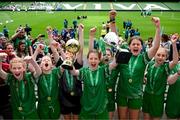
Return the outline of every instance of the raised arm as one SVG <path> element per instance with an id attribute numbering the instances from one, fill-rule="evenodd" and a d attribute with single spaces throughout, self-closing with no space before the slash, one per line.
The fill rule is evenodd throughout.
<path id="1" fill-rule="evenodd" d="M 26 56 L 24 59 L 24 62 L 25 60 L 28 65 L 30 63 L 34 68 L 33 76 L 36 78 L 40 76 L 42 73 L 41 69 L 35 60 L 30 56 Z"/>
<path id="2" fill-rule="evenodd" d="M 18 36 L 20 34 L 22 34 L 20 33 L 24 31 L 24 28 L 20 28 L 22 29 L 18 29 L 16 33 L 13 35 L 12 34 L 11 41 L 15 40 Z"/>
<path id="3" fill-rule="evenodd" d="M 175 83 L 176 81 L 180 76 L 180 70 L 177 70 L 179 71 L 172 75 L 169 75 L 167 80 L 170 85 Z"/>
<path id="4" fill-rule="evenodd" d="M 53 37 L 52 32 L 52 27 L 51 26 L 47 26 L 46 30 L 48 37 L 48 38 L 50 41 L 51 43 L 53 39 L 52 35 Z"/>
<path id="5" fill-rule="evenodd" d="M 116 62 L 116 58 L 114 56 L 114 58 L 110 64 L 109 65 L 109 70 L 111 70 L 115 68 L 118 64 Z"/>
<path id="6" fill-rule="evenodd" d="M 78 27 L 78 31 L 79 37 L 78 37 L 80 45 L 80 49 L 78 53 L 77 54 L 77 62 L 82 65 L 83 65 L 83 55 L 84 41 L 84 25 L 82 24 L 81 23 Z"/>
<path id="7" fill-rule="evenodd" d="M 155 36 L 153 41 L 153 45 L 148 51 L 148 56 L 150 59 L 154 57 L 160 45 L 160 38 L 161 40 L 160 31 L 160 19 L 158 17 L 154 17 L 153 16 L 152 21 L 154 24 L 156 28 Z"/>
<path id="8" fill-rule="evenodd" d="M 72 71 L 71 69 L 70 71 L 73 76 L 78 76 L 79 74 L 79 70 L 76 70 L 74 66 Z"/>
<path id="9" fill-rule="evenodd" d="M 44 45 L 42 44 L 38 44 L 36 49 L 35 50 L 34 55 L 33 53 L 32 57 L 36 62 L 37 55 L 41 52 L 43 52 L 44 54 L 43 48 L 44 50 Z"/>
<path id="10" fill-rule="evenodd" d="M 94 40 L 96 31 L 96 27 L 94 27 L 90 29 L 89 36 L 89 51 L 94 49 Z"/>
<path id="11" fill-rule="evenodd" d="M 55 62 L 57 63 L 59 59 L 59 57 L 60 57 L 58 52 L 57 49 L 58 49 L 60 53 L 64 60 L 65 58 L 65 54 L 61 47 L 59 43 L 54 40 L 50 43 L 50 46 L 52 53 L 54 57 Z M 64 57 L 63 58 L 63 56 L 64 56 Z"/>
<path id="12" fill-rule="evenodd" d="M 111 10 L 109 13 L 110 20 L 109 23 L 110 21 L 110 26 L 111 32 L 115 32 L 118 36 L 117 32 L 116 25 L 115 21 L 117 13 L 116 10 Z"/>
<path id="13" fill-rule="evenodd" d="M 7 56 L 7 54 L 5 53 L 0 53 L 0 77 L 4 80 L 6 80 L 7 76 L 7 74 L 2 68 L 2 62 L 3 58 Z"/>
<path id="14" fill-rule="evenodd" d="M 179 37 L 177 33 L 175 34 L 173 34 L 171 38 L 172 45 L 173 49 L 173 60 L 170 62 L 169 67 L 171 70 L 178 62 L 178 54 L 176 42 L 177 41 Z"/>

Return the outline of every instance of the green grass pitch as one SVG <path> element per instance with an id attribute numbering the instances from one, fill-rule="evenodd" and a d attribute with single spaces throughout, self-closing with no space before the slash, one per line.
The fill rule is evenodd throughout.
<path id="1" fill-rule="evenodd" d="M 19 12 L 5 11 L 1 11 L 0 14 L 0 24 L 0 30 L 2 30 L 4 25 L 6 25 L 9 30 L 10 34 L 10 36 L 14 34 L 15 30 L 19 25 L 23 25 L 28 24 L 31 28 L 32 26 L 32 31 L 31 33 L 33 37 L 34 37 L 41 33 L 42 34 L 46 34 L 46 27 L 50 25 L 54 28 L 56 28 L 60 31 L 63 27 L 63 22 L 65 18 L 69 21 L 69 26 L 72 26 L 72 21 L 77 18 L 78 15 L 86 15 L 88 19 L 84 19 L 78 20 L 78 23 L 83 23 L 85 27 L 84 35 L 85 41 L 85 47 L 87 48 L 88 43 L 89 31 L 93 26 L 97 26 L 97 31 L 96 38 L 99 38 L 102 24 L 102 22 L 106 22 L 108 19 L 108 12 L 104 11 L 55 11 L 51 14 L 44 11 L 24 12 L 25 11 Z M 134 28 L 138 28 L 141 34 L 141 36 L 145 41 L 149 36 L 154 36 L 155 30 L 155 29 L 151 21 L 151 16 L 149 17 L 142 17 L 139 12 L 134 12 L 130 11 L 126 12 L 118 11 L 117 15 L 116 24 L 120 34 L 124 37 L 122 24 L 123 20 L 125 20 L 129 19 L 132 21 L 133 25 Z M 161 21 L 161 26 L 163 34 L 164 33 L 170 34 L 176 32 L 180 33 L 180 28 L 179 30 L 180 22 L 180 12 L 152 12 L 152 16 L 155 16 L 160 17 Z"/>

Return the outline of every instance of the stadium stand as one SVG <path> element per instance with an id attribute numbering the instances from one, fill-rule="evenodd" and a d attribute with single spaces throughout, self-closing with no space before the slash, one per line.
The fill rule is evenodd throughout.
<path id="1" fill-rule="evenodd" d="M 150 9 L 154 11 L 180 11 L 180 2 L 4 2 L 0 3 L 0 10 L 8 10 L 25 11 L 25 10 L 32 11 L 36 10 L 45 11 L 51 10 L 53 11 L 57 11 L 62 10 L 67 11 L 78 10 L 80 11 L 85 10 L 89 11 L 93 10 L 100 11 L 107 11 L 111 9 L 115 9 L 118 11 L 126 11 L 124 10 L 130 11 L 128 10 L 135 11 L 140 11 Z"/>

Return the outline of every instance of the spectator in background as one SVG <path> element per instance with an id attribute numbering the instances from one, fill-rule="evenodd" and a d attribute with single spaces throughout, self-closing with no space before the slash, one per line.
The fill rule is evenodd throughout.
<path id="1" fill-rule="evenodd" d="M 3 33 L 5 37 L 9 39 L 9 31 L 5 25 L 3 28 Z"/>
<path id="2" fill-rule="evenodd" d="M 68 35 L 68 30 L 67 29 L 63 29 L 61 32 L 62 40 L 66 43 L 68 39 L 67 37 Z"/>
<path id="3" fill-rule="evenodd" d="M 23 41 L 20 41 L 18 47 L 16 51 L 16 55 L 21 58 L 23 58 L 28 55 L 29 55 L 28 52 L 28 48 L 26 48 L 26 44 L 25 40 L 21 40 Z"/>
<path id="4" fill-rule="evenodd" d="M 1 50 L 4 49 L 5 44 L 6 42 L 6 38 L 3 33 L 0 33 L 0 48 Z"/>
<path id="5" fill-rule="evenodd" d="M 10 103 L 10 90 L 8 85 L 6 84 L 5 83 L 2 79 L 1 77 L 0 79 L 0 95 L 1 99 L 0 106 L 0 117 L 1 115 L 3 119 L 12 119 L 12 109 Z M 4 60 L 3 58 L 2 65 L 2 69 L 7 72 L 11 72 L 9 70 L 9 61 L 16 56 L 12 55 L 13 49 L 13 47 L 11 43 L 6 43 L 5 47 L 4 45 L 4 50 L 0 50 L 0 53 L 2 53 L 2 52 L 7 54 L 7 56 Z"/>
<path id="6" fill-rule="evenodd" d="M 73 27 L 75 32 L 77 28 L 77 23 L 78 25 L 77 20 L 73 20 Z"/>
<path id="7" fill-rule="evenodd" d="M 133 37 L 135 33 L 135 30 L 132 26 L 129 32 L 130 32 L 130 37 Z M 130 27 L 129 26 L 129 28 L 130 28 Z"/>
<path id="8" fill-rule="evenodd" d="M 1 99 L 0 106 L 0 115 L 2 118 L 0 119 L 12 119 L 12 109 L 10 103 L 10 89 L 8 85 L 4 83 L 6 82 L 0 77 L 0 95 Z M 7 72 L 11 72 L 9 70 L 9 64 L 5 62 L 7 61 L 5 59 L 2 63 L 2 69 Z M 5 52 L 1 50 L 0 52 Z"/>
<path id="9" fill-rule="evenodd" d="M 128 20 L 126 23 L 126 29 L 129 28 L 131 29 L 132 28 L 132 24 L 131 20 Z"/>
<path id="10" fill-rule="evenodd" d="M 45 56 L 48 52 L 48 46 L 46 44 L 44 39 L 45 35 L 39 34 L 36 41 L 33 45 L 32 47 L 34 52 L 35 50 L 39 44 L 41 44 L 43 48 L 43 49 Z"/>
<path id="11" fill-rule="evenodd" d="M 68 28 L 68 23 L 67 19 L 64 19 L 64 28 Z"/>
<path id="12" fill-rule="evenodd" d="M 24 29 L 25 31 L 27 36 L 32 34 L 29 33 L 32 31 L 32 28 L 27 25 L 29 24 L 26 24 Z"/>
<path id="13" fill-rule="evenodd" d="M 5 46 L 5 51 L 7 55 L 6 60 L 6 61 L 9 65 L 10 61 L 11 60 L 16 56 L 15 54 L 13 45 L 10 43 L 6 43 Z"/>
<path id="14" fill-rule="evenodd" d="M 127 22 L 125 21 L 123 21 L 123 28 L 126 29 L 126 26 Z"/>
<path id="15" fill-rule="evenodd" d="M 128 39 L 130 31 L 128 27 L 125 31 L 125 40 L 128 41 Z"/>
<path id="16" fill-rule="evenodd" d="M 160 45 L 163 47 L 165 47 L 168 51 L 168 57 L 169 55 L 171 43 L 170 39 L 169 41 L 169 36 L 166 34 L 162 34 L 161 37 L 161 41 Z"/>
<path id="17" fill-rule="evenodd" d="M 140 33 L 138 28 L 137 28 L 134 33 L 134 36 L 140 36 Z"/>
<path id="18" fill-rule="evenodd" d="M 70 40 L 71 39 L 75 38 L 75 29 L 69 28 L 68 32 L 69 32 L 70 36 Z"/>
<path id="19" fill-rule="evenodd" d="M 23 27 L 19 27 L 16 31 L 16 32 L 11 38 L 11 40 L 13 43 L 15 50 L 19 47 L 19 42 L 21 41 L 25 41 L 25 46 L 27 49 L 29 55 L 32 55 L 33 53 L 31 45 L 31 43 L 32 45 L 31 40 L 29 40 L 27 36 L 25 34 L 25 29 Z"/>
<path id="20" fill-rule="evenodd" d="M 148 51 L 152 46 L 153 38 L 151 37 L 149 37 L 147 42 L 146 45 L 146 51 Z"/>

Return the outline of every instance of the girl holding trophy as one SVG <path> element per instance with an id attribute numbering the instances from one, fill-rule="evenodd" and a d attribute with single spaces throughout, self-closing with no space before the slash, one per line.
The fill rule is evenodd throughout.
<path id="1" fill-rule="evenodd" d="M 76 69 L 80 69 L 83 65 L 83 58 L 84 36 L 84 26 L 83 24 L 79 24 L 78 28 L 78 32 L 79 36 L 78 35 L 78 40 L 72 39 L 68 40 L 66 44 L 66 49 L 63 53 L 61 48 L 57 48 L 61 50 L 61 57 L 60 59 L 59 55 L 55 49 L 52 49 L 53 54 L 54 54 L 55 61 L 58 61 L 56 65 L 56 66 L 60 66 L 60 65 L 64 68 L 65 68 L 59 81 L 60 91 L 60 96 L 59 100 L 61 105 L 61 115 L 62 113 L 65 120 L 73 119 L 77 120 L 79 118 L 79 114 L 81 110 L 80 97 L 81 99 L 82 89 L 82 84 L 80 80 L 75 76 L 74 76 L 70 73 L 70 69 L 72 69 L 74 64 Z M 63 61 L 64 59 L 64 63 Z"/>

